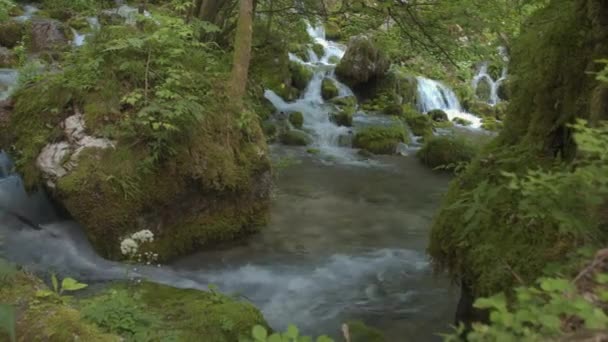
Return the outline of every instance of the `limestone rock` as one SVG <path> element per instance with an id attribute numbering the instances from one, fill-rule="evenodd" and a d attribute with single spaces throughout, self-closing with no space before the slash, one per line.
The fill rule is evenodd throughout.
<path id="1" fill-rule="evenodd" d="M 390 62 L 386 55 L 375 46 L 370 37 L 363 35 L 353 37 L 350 40 L 345 54 L 336 69 L 336 73 L 343 82 L 352 87 L 364 84 L 375 79 L 382 78 L 389 68 Z"/>

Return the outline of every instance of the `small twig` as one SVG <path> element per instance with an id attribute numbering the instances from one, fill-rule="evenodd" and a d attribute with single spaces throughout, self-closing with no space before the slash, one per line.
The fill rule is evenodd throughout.
<path id="1" fill-rule="evenodd" d="M 514 277 L 521 285 L 525 285 L 525 283 L 523 279 L 519 276 L 507 262 L 504 262 L 506 267 Z"/>
<path id="2" fill-rule="evenodd" d="M 590 273 L 597 268 L 598 265 L 608 258 L 608 248 L 607 248 L 599 250 L 596 254 L 595 258 L 591 264 L 585 268 L 574 278 L 572 282 L 575 284 L 586 275 Z"/>

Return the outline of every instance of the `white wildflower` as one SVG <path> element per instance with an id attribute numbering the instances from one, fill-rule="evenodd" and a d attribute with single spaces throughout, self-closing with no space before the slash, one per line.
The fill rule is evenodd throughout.
<path id="1" fill-rule="evenodd" d="M 154 234 L 149 230 L 142 230 L 132 234 L 131 237 L 132 239 L 141 243 L 148 242 L 152 242 L 154 239 Z"/>
<path id="2" fill-rule="evenodd" d="M 134 239 L 130 238 L 126 238 L 121 242 L 120 247 L 121 251 L 123 255 L 128 255 L 128 256 L 136 254 L 139 248 L 139 245 Z"/>

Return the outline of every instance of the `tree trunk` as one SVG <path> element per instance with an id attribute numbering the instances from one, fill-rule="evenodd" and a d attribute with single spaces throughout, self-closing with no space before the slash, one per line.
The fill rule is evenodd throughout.
<path id="1" fill-rule="evenodd" d="M 199 15 L 200 19 L 209 22 L 214 23 L 220 8 L 222 0 L 204 0 L 200 9 Z"/>
<path id="2" fill-rule="evenodd" d="M 235 42 L 235 47 L 231 80 L 230 85 L 230 91 L 233 98 L 238 105 L 242 105 L 242 100 L 246 93 L 249 67 L 251 56 L 253 21 L 253 4 L 252 0 L 240 0 L 240 7 Z"/>

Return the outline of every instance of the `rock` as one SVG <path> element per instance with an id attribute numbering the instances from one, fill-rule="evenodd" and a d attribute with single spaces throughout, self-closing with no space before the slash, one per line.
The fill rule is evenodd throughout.
<path id="1" fill-rule="evenodd" d="M 340 58 L 336 56 L 330 56 L 328 60 L 329 63 L 332 64 L 338 64 L 340 62 Z"/>
<path id="2" fill-rule="evenodd" d="M 504 101 L 503 101 L 498 103 L 498 104 L 494 106 L 494 117 L 498 120 L 504 120 L 505 117 L 507 113 L 509 107 L 509 103 Z"/>
<path id="3" fill-rule="evenodd" d="M 16 55 L 10 50 L 1 46 L 0 47 L 0 68 L 9 68 L 13 67 L 17 64 L 18 60 Z"/>
<path id="4" fill-rule="evenodd" d="M 485 102 L 489 102 L 491 98 L 491 86 L 486 79 L 482 79 L 478 84 L 475 94 L 478 100 Z"/>
<path id="5" fill-rule="evenodd" d="M 313 72 L 309 67 L 296 62 L 290 62 L 289 67 L 291 74 L 292 81 L 292 85 L 297 89 L 301 91 L 305 90 L 311 80 L 313 76 Z"/>
<path id="6" fill-rule="evenodd" d="M 337 106 L 351 106 L 355 107 L 357 103 L 357 100 L 355 96 L 346 96 L 342 97 L 337 97 L 330 100 L 331 103 Z"/>
<path id="7" fill-rule="evenodd" d="M 31 23 L 31 46 L 33 51 L 37 52 L 50 50 L 67 45 L 69 43 L 65 33 L 65 26 L 59 21 L 48 19 L 34 19 Z"/>
<path id="8" fill-rule="evenodd" d="M 434 110 L 432 110 L 427 113 L 427 114 L 433 121 L 438 122 L 442 122 L 449 121 L 448 115 L 442 110 L 438 109 Z"/>
<path id="9" fill-rule="evenodd" d="M 472 125 L 472 122 L 465 119 L 459 117 L 455 117 L 452 121 L 454 123 L 458 125 L 464 126 L 468 126 Z"/>
<path id="10" fill-rule="evenodd" d="M 348 147 L 348 148 L 352 147 L 353 141 L 353 134 L 343 134 L 338 137 L 338 145 L 341 147 Z"/>
<path id="11" fill-rule="evenodd" d="M 384 53 L 376 48 L 370 37 L 363 35 L 353 37 L 350 40 L 345 54 L 336 68 L 336 73 L 341 80 L 352 88 L 383 77 L 389 68 L 390 62 Z"/>
<path id="12" fill-rule="evenodd" d="M 9 128 L 11 113 L 13 109 L 13 103 L 9 100 L 0 101 L 0 150 L 7 149 L 10 144 L 12 137 L 12 133 Z"/>
<path id="13" fill-rule="evenodd" d="M 432 135 L 433 131 L 433 125 L 432 121 L 429 116 L 417 113 L 419 114 L 410 115 L 406 116 L 406 121 L 410 129 L 414 135 L 422 137 L 426 137 Z"/>
<path id="14" fill-rule="evenodd" d="M 285 145 L 292 146 L 306 146 L 312 143 L 312 138 L 306 133 L 302 131 L 296 130 L 291 130 L 291 131 L 281 134 L 280 139 L 281 143 Z"/>
<path id="15" fill-rule="evenodd" d="M 278 135 L 278 130 L 277 126 L 274 122 L 266 121 L 262 124 L 262 128 L 268 142 L 274 142 L 276 139 Z"/>
<path id="16" fill-rule="evenodd" d="M 308 148 L 306 152 L 310 154 L 316 155 L 320 153 L 321 151 L 318 149 L 312 148 Z"/>
<path id="17" fill-rule="evenodd" d="M 504 101 L 509 101 L 511 97 L 510 87 L 510 83 L 508 79 L 505 80 L 499 83 L 497 91 L 497 94 L 500 99 Z"/>
<path id="18" fill-rule="evenodd" d="M 76 114 L 69 117 L 62 123 L 67 141 L 49 144 L 45 146 L 37 157 L 36 164 L 50 188 L 55 188 L 56 182 L 78 166 L 78 160 L 81 153 L 86 149 L 105 149 L 114 147 L 114 143 L 108 139 L 98 138 L 86 135 L 85 131 L 84 116 L 81 114 Z"/>
<path id="19" fill-rule="evenodd" d="M 442 167 L 449 170 L 456 168 L 459 163 L 470 162 L 477 153 L 477 148 L 469 142 L 462 138 L 458 138 L 450 136 L 434 136 L 426 139 L 426 140 L 422 148 L 416 154 L 419 160 L 424 164 L 432 168 Z"/>
<path id="20" fill-rule="evenodd" d="M 293 127 L 297 129 L 301 129 L 303 125 L 304 121 L 303 114 L 300 112 L 294 112 L 289 115 L 289 121 L 293 126 Z"/>
<path id="21" fill-rule="evenodd" d="M 503 123 L 491 117 L 487 117 L 482 119 L 482 128 L 486 130 L 491 131 L 497 132 L 501 130 L 503 126 Z"/>
<path id="22" fill-rule="evenodd" d="M 25 24 L 14 20 L 10 20 L 0 24 L 0 46 L 2 46 L 11 49 L 18 45 L 22 39 L 25 33 Z"/>
<path id="23" fill-rule="evenodd" d="M 469 105 L 469 110 L 470 112 L 479 116 L 486 117 L 494 117 L 496 112 L 494 107 L 485 102 L 479 101 L 472 101 Z"/>
<path id="24" fill-rule="evenodd" d="M 338 107 L 336 111 L 330 114 L 330 120 L 340 126 L 352 127 L 353 121 L 353 117 L 357 108 L 353 106 L 345 106 L 343 107 Z"/>
<path id="25" fill-rule="evenodd" d="M 104 10 L 100 12 L 99 17 L 99 21 L 102 26 L 120 25 L 124 23 L 124 18 L 114 9 L 115 10 L 107 9 L 109 10 Z"/>
<path id="26" fill-rule="evenodd" d="M 327 21 L 329 22 L 326 22 L 324 26 L 325 26 L 326 39 L 331 40 L 338 41 L 336 40 L 341 40 L 343 35 L 342 34 L 340 26 L 336 23 L 332 21 Z"/>
<path id="27" fill-rule="evenodd" d="M 310 60 L 307 46 L 303 44 L 289 44 L 288 49 L 290 52 L 299 58 L 304 62 L 309 62 Z"/>
<path id="28" fill-rule="evenodd" d="M 384 107 L 382 111 L 383 114 L 389 115 L 400 116 L 404 114 L 404 111 L 401 104 L 396 103 L 390 103 Z"/>
<path id="29" fill-rule="evenodd" d="M 313 50 L 319 59 L 321 59 L 325 54 L 325 47 L 322 45 L 317 43 L 313 45 Z"/>
<path id="30" fill-rule="evenodd" d="M 323 79 L 322 84 L 322 89 L 321 93 L 324 100 L 329 100 L 338 96 L 339 94 L 339 90 L 337 86 L 333 80 L 327 77 Z"/>
<path id="31" fill-rule="evenodd" d="M 389 127 L 379 126 L 366 127 L 356 133 L 353 142 L 353 146 L 375 154 L 395 154 L 399 143 L 409 143 L 409 137 L 402 125 L 387 126 Z"/>

